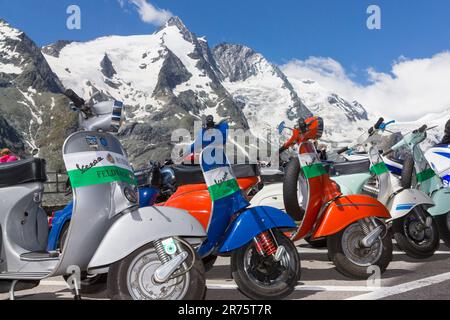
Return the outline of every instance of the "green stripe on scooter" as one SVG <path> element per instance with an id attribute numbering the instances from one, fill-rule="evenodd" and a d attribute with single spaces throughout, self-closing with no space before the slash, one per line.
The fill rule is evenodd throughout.
<path id="1" fill-rule="evenodd" d="M 375 165 L 370 168 L 370 172 L 376 175 L 381 175 L 390 171 L 384 162 L 381 162 Z"/>
<path id="2" fill-rule="evenodd" d="M 235 179 L 231 179 L 218 184 L 213 185 L 209 187 L 208 188 L 209 192 L 211 196 L 212 201 L 220 200 L 221 199 L 231 195 L 240 190 L 239 186 L 236 180 Z"/>
<path id="3" fill-rule="evenodd" d="M 435 171 L 434 173 L 433 169 L 430 168 L 426 170 L 421 172 L 416 175 L 417 179 L 418 183 L 426 181 L 434 177 L 435 175 Z"/>
<path id="4" fill-rule="evenodd" d="M 135 185 L 136 183 L 133 172 L 116 166 L 100 166 L 102 167 L 92 168 L 84 172 L 78 169 L 69 171 L 68 173 L 72 187 L 77 188 L 94 185 L 104 184 L 114 182 L 123 182 Z"/>
<path id="5" fill-rule="evenodd" d="M 325 169 L 321 163 L 314 163 L 314 164 L 307 166 L 302 167 L 302 169 L 304 173 L 306 178 L 309 179 L 321 176 L 327 173 Z"/>

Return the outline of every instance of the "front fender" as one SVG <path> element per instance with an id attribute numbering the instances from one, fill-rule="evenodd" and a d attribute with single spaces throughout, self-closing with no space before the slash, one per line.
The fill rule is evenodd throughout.
<path id="1" fill-rule="evenodd" d="M 416 189 L 405 189 L 393 197 L 388 203 L 387 207 L 390 212 L 393 219 L 397 219 L 402 217 L 406 215 L 417 206 L 425 206 L 427 209 L 435 205 L 434 204 L 433 199 L 421 191 Z"/>
<path id="2" fill-rule="evenodd" d="M 182 237 L 201 238 L 206 237 L 206 234 L 200 223 L 187 212 L 182 210 L 168 207 L 146 207 L 124 215 L 115 222 L 108 231 L 99 246 L 89 264 L 87 269 L 95 269 L 108 266 L 126 257 L 134 251 L 155 240 L 176 236 Z"/>
<path id="3" fill-rule="evenodd" d="M 296 228 L 297 226 L 290 216 L 278 209 L 270 207 L 261 206 L 250 208 L 239 215 L 232 223 L 228 229 L 219 248 L 219 253 L 223 253 L 232 251 L 245 245 L 255 237 L 265 231 L 276 228 Z"/>
<path id="4" fill-rule="evenodd" d="M 313 235 L 313 239 L 329 236 L 339 232 L 348 226 L 362 219 L 372 217 L 377 217 L 383 219 L 388 219 L 391 217 L 388 211 L 384 205 L 374 198 L 362 195 L 351 195 L 347 196 L 344 196 L 331 203 L 325 211 L 318 227 Z"/>
<path id="5" fill-rule="evenodd" d="M 438 216 L 450 212 L 450 188 L 443 188 L 433 193 L 432 198 L 432 199 L 435 204 L 435 206 L 427 210 L 433 216 Z"/>

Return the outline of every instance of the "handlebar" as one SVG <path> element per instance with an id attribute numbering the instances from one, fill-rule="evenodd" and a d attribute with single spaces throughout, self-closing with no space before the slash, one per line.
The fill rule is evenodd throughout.
<path id="1" fill-rule="evenodd" d="M 349 149 L 350 151 L 349 147 L 345 147 L 343 148 L 338 150 L 337 153 L 338 154 L 340 155 L 348 151 Z"/>
<path id="2" fill-rule="evenodd" d="M 384 122 L 384 118 L 381 117 L 374 126 L 373 128 L 376 130 L 378 130 L 383 123 Z"/>
<path id="3" fill-rule="evenodd" d="M 427 125 L 423 125 L 422 127 L 418 129 L 419 134 L 420 133 L 424 133 L 428 128 L 428 126 Z"/>
<path id="4" fill-rule="evenodd" d="M 75 106 L 79 109 L 81 109 L 85 104 L 85 100 L 78 96 L 73 90 L 69 89 L 65 91 L 64 95 L 72 101 Z"/>

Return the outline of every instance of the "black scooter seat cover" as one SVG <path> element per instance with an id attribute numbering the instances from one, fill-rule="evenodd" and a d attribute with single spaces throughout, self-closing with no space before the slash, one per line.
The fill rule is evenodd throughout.
<path id="1" fill-rule="evenodd" d="M 282 183 L 284 180 L 284 173 L 282 172 L 271 175 L 263 175 L 262 174 L 261 179 L 264 184 L 265 185 L 278 183 Z"/>
<path id="2" fill-rule="evenodd" d="M 178 165 L 171 167 L 174 171 L 177 186 L 197 184 L 204 184 L 205 182 L 201 168 L 199 165 Z M 231 167 L 237 179 L 241 178 L 256 177 L 260 174 L 258 165 L 254 164 L 239 164 L 237 165 L 232 165 Z"/>
<path id="3" fill-rule="evenodd" d="M 369 172 L 370 168 L 370 162 L 369 158 L 364 160 L 350 161 L 345 162 L 331 163 L 326 163 L 325 168 L 330 176 L 336 176 L 356 174 Z"/>
<path id="4" fill-rule="evenodd" d="M 26 183 L 39 182 L 47 182 L 46 167 L 46 163 L 44 159 L 34 158 L 29 159 L 13 162 L 0 164 L 0 188 L 22 184 Z"/>

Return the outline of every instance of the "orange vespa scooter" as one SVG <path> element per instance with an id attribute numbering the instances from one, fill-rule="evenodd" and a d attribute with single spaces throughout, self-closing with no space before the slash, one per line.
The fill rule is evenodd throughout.
<path id="1" fill-rule="evenodd" d="M 392 259 L 392 241 L 384 221 L 390 218 L 390 214 L 383 204 L 371 197 L 363 195 L 357 195 L 343 196 L 337 184 L 331 180 L 319 157 L 313 142 L 323 126 L 323 119 L 315 117 L 304 121 L 300 127 L 295 140 L 299 143 L 298 156 L 290 160 L 285 172 L 285 176 L 292 174 L 298 176 L 298 187 L 304 196 L 301 207 L 306 208 L 300 220 L 297 231 L 290 238 L 295 241 L 309 237 L 312 241 L 326 238 L 330 258 L 334 263 L 338 271 L 348 277 L 358 279 L 367 279 L 374 271 L 373 267 L 377 267 L 380 273 L 384 272 Z M 288 188 L 285 184 L 283 192 L 293 192 L 293 188 Z"/>

